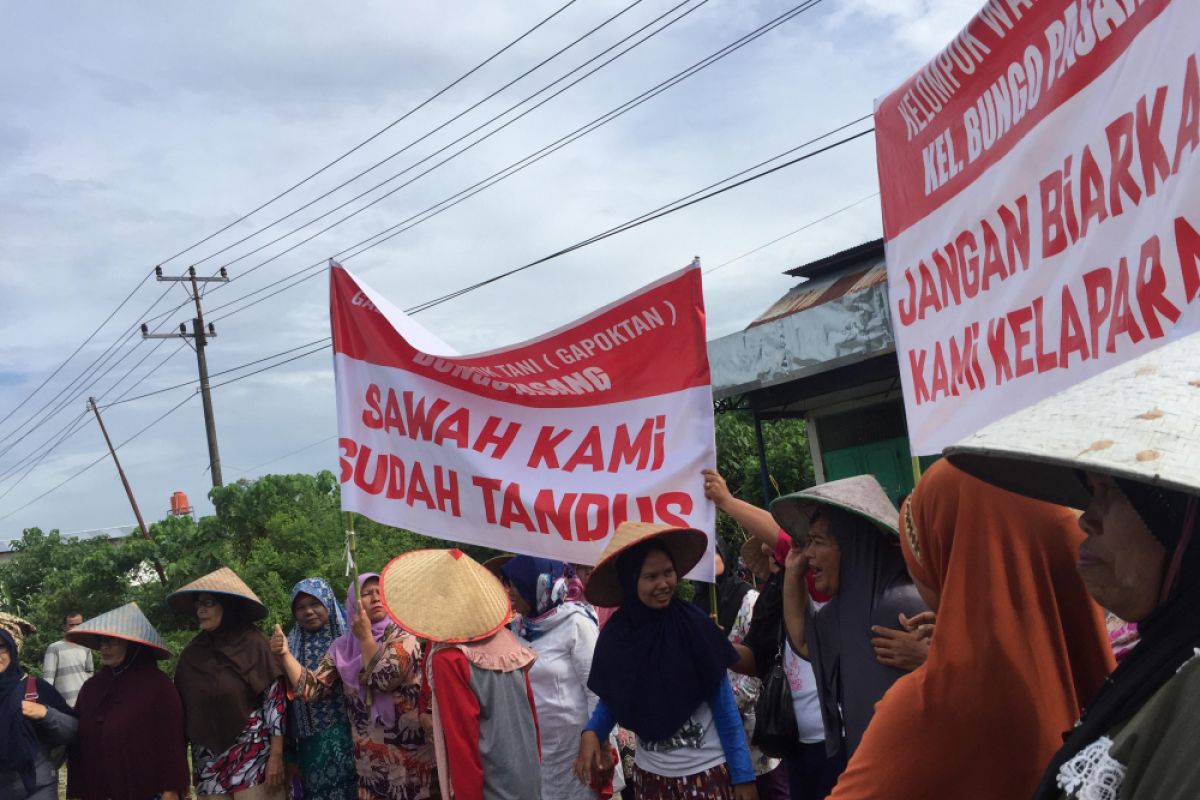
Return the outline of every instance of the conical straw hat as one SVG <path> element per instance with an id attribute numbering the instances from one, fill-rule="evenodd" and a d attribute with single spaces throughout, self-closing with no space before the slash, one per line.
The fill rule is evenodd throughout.
<path id="1" fill-rule="evenodd" d="M 36 626 L 24 619 L 6 612 L 0 612 L 0 630 L 7 632 L 13 639 L 19 651 L 23 645 L 23 641 L 26 637 L 36 632 Z M 14 660 L 17 654 L 12 654 Z"/>
<path id="2" fill-rule="evenodd" d="M 258 597 L 239 576 L 227 567 L 223 567 L 178 589 L 167 597 L 167 602 L 175 611 L 185 614 L 193 613 L 194 594 L 205 593 L 234 597 L 242 600 L 248 612 L 250 621 L 257 621 L 267 617 L 267 609 Z"/>
<path id="3" fill-rule="evenodd" d="M 414 550 L 397 556 L 382 570 L 381 581 L 384 606 L 397 625 L 418 637 L 438 642 L 468 642 L 486 638 L 499 630 L 511 617 L 512 609 L 506 590 L 492 573 L 458 549 L 438 550 Z"/>
<path id="4" fill-rule="evenodd" d="M 740 554 L 747 567 L 756 577 L 770 574 L 770 565 L 771 557 L 763 552 L 761 540 L 751 537 L 744 542 L 740 550 Z"/>
<path id="5" fill-rule="evenodd" d="M 791 494 L 780 497 L 771 503 L 770 509 L 780 527 L 790 535 L 795 546 L 803 546 L 807 540 L 811 515 L 816 507 L 822 505 L 838 508 L 873 522 L 882 532 L 898 538 L 899 513 L 874 475 L 860 475 L 852 477 L 828 482 Z"/>
<path id="6" fill-rule="evenodd" d="M 65 633 L 65 640 L 93 649 L 99 649 L 99 639 L 104 638 L 117 638 L 147 647 L 159 659 L 169 658 L 172 654 L 165 642 L 134 601 L 125 605 L 88 620 Z"/>
<path id="7" fill-rule="evenodd" d="M 1092 377 L 986 427 L 945 451 L 949 461 L 964 471 L 993 484 L 1030 497 L 1077 508 L 1085 508 L 1091 497 L 1077 472 L 1089 471 L 1166 487 L 1194 494 L 1200 492 L 1200 334 L 1192 334 Z"/>
<path id="8" fill-rule="evenodd" d="M 690 572 L 700 561 L 708 547 L 708 536 L 699 530 L 637 522 L 623 522 L 615 531 L 590 577 L 585 590 L 586 597 L 592 604 L 602 607 L 615 607 L 621 604 L 623 595 L 616 567 L 619 556 L 632 547 L 651 538 L 657 539 L 672 554 L 679 579 Z"/>

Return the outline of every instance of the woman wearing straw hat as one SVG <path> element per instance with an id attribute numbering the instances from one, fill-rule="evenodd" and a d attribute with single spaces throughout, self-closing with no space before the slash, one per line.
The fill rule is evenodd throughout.
<path id="1" fill-rule="evenodd" d="M 171 657 L 170 650 L 134 602 L 86 621 L 66 634 L 67 640 L 99 652 L 103 669 L 83 684 L 75 709 L 79 719 L 79 738 L 69 751 L 67 797 L 80 800 L 144 800 L 155 797 L 172 800 L 187 796 L 190 783 L 181 699 L 169 677 L 158 668 L 157 661 Z"/>
<path id="2" fill-rule="evenodd" d="M 354 800 L 357 796 L 357 775 L 349 723 L 342 695 L 332 692 L 326 699 L 309 703 L 298 697 L 289 702 L 288 717 L 289 750 L 294 752 L 304 800 Z M 307 578 L 294 585 L 292 592 L 292 611 L 295 622 L 287 637 L 288 648 L 304 668 L 315 671 L 334 641 L 347 632 L 349 626 L 329 584 L 321 578 Z"/>
<path id="3" fill-rule="evenodd" d="M 523 645 L 506 626 L 513 612 L 505 589 L 491 572 L 457 549 L 412 551 L 396 557 L 384 568 L 382 582 L 387 611 L 395 622 L 412 634 L 433 642 L 427 677 L 433 704 L 433 727 L 442 800 L 479 800 L 502 797 L 506 800 L 541 800 L 537 719 L 528 671 L 538 655 Z"/>
<path id="4" fill-rule="evenodd" d="M 283 740 L 286 698 L 281 669 L 271 653 L 268 639 L 253 625 L 268 613 L 258 597 L 231 569 L 222 568 L 187 585 L 168 596 L 167 601 L 176 612 L 195 615 L 201 629 L 181 653 L 174 678 L 183 702 L 187 736 L 191 744 L 194 787 L 198 796 L 228 799 L 235 792 L 240 800 L 282 799 L 284 779 Z"/>
<path id="5" fill-rule="evenodd" d="M 937 633 L 924 668 L 899 679 L 881 699 L 861 744 L 830 797 L 836 800 L 943 797 L 1000 800 L 1028 797 L 1040 778 L 1042 764 L 1061 746 L 1062 735 L 1114 665 L 1100 609 L 1092 600 L 1074 566 L 1081 535 L 1072 512 L 1062 507 L 1018 497 L 969 476 L 944 460 L 928 468 L 902 510 L 902 548 L 916 586 L 938 612 Z"/>
<path id="6" fill-rule="evenodd" d="M 1093 598 L 1116 615 L 1137 624 L 1141 639 L 1090 701 L 1045 771 L 1034 797 L 1150 799 L 1200 797 L 1200 549 L 1200 451 L 1196 412 L 1200 393 L 1200 335 L 1192 334 L 1091 378 L 986 427 L 946 452 L 950 461 L 967 472 L 1011 491 L 1086 510 L 1078 522 L 1087 536 L 1079 549 L 1077 567 Z"/>
<path id="7" fill-rule="evenodd" d="M 701 531 L 627 522 L 619 525 L 589 580 L 586 597 L 596 604 L 621 606 L 598 639 L 588 686 L 601 699 L 581 738 L 576 769 L 587 783 L 595 772 L 610 769 L 600 745 L 617 722 L 638 736 L 634 775 L 635 797 L 647 800 L 688 797 L 758 799 L 744 731 L 726 671 L 738 658 L 722 631 L 695 606 L 675 596 L 676 582 L 699 562 L 707 548 L 707 537 Z"/>
<path id="8" fill-rule="evenodd" d="M 909 577 L 898 543 L 898 513 L 877 480 L 869 474 L 826 483 L 775 500 L 770 509 L 780 526 L 793 538 L 785 569 L 784 612 L 788 637 L 795 652 L 813 664 L 820 695 L 827 756 L 844 764 L 857 748 L 881 696 L 906 670 L 886 663 L 876 653 L 871 639 L 928 610 Z M 814 588 L 832 599 L 819 609 L 810 603 L 805 576 L 811 567 Z"/>
<path id="9" fill-rule="evenodd" d="M 351 630 L 337 638 L 312 670 L 297 661 L 279 625 L 272 636 L 272 650 L 282 658 L 287 677 L 297 697 L 311 704 L 322 700 L 339 691 L 348 713 L 354 749 L 359 797 L 383 800 L 423 800 L 431 796 L 434 767 L 434 752 L 421 724 L 419 702 L 421 686 L 421 646 L 417 639 L 391 622 L 382 602 L 380 576 L 374 573 L 362 573 L 348 592 L 345 608 L 347 618 L 351 619 Z"/>
<path id="10" fill-rule="evenodd" d="M 573 774 L 572 767 L 578 751 L 578 739 L 596 703 L 596 697 L 586 687 L 599 628 L 594 609 L 583 600 L 583 587 L 570 564 L 519 554 L 500 567 L 501 577 L 517 616 L 514 628 L 518 638 L 539 656 L 528 672 L 537 711 L 541 745 L 542 796 L 563 800 L 596 800 L 597 791 Z"/>
<path id="11" fill-rule="evenodd" d="M 25 638 L 36 630 L 32 624 L 11 614 L 0 612 L 0 796 L 6 800 L 55 800 L 57 793 L 57 754 L 75 738 L 78 725 L 73 711 L 51 685 L 24 672 L 19 665 L 19 652 Z"/>

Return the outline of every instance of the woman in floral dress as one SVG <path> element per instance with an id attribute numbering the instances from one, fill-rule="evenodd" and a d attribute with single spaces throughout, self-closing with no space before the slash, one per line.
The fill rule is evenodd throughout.
<path id="1" fill-rule="evenodd" d="M 312 704 L 326 698 L 340 687 L 350 722 L 358 780 L 358 796 L 363 800 L 425 800 L 431 797 L 435 758 L 432 744 L 421 725 L 418 703 L 421 683 L 421 647 L 416 638 L 392 624 L 382 604 L 377 573 L 364 573 L 357 578 L 359 601 L 356 605 L 353 590 L 346 600 L 346 616 L 352 620 L 351 632 L 336 639 L 314 669 L 304 668 L 290 651 L 286 637 L 277 625 L 272 641 L 272 650 L 282 658 L 287 677 L 298 698 Z"/>

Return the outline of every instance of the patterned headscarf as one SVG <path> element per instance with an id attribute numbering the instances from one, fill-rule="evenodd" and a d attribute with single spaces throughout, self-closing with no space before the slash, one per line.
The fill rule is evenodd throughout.
<path id="1" fill-rule="evenodd" d="M 328 613 L 328 622 L 321 630 L 314 632 L 305 631 L 297 622 L 288 633 L 289 650 L 306 669 L 314 670 L 335 639 L 350 630 L 343 611 L 336 600 L 331 586 L 322 578 L 305 578 L 293 587 L 291 598 L 293 606 L 301 594 L 312 596 L 322 603 Z M 303 739 L 346 721 L 346 715 L 341 693 L 333 692 L 325 699 L 312 704 L 299 699 L 291 701 L 291 710 L 296 726 L 297 735 Z"/>
<path id="2" fill-rule="evenodd" d="M 584 588 L 572 565 L 563 562 L 527 556 L 515 556 L 500 569 L 506 580 L 513 585 L 532 610 L 529 615 L 518 620 L 516 632 L 527 641 L 532 642 L 542 635 L 545 622 L 552 617 L 564 603 L 578 603 L 583 601 Z"/>

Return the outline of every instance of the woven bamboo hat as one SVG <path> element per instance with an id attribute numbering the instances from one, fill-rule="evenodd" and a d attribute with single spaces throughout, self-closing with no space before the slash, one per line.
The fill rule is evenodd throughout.
<path id="1" fill-rule="evenodd" d="M 708 547 L 708 536 L 699 530 L 637 522 L 625 522 L 618 526 L 589 578 L 585 592 L 586 597 L 592 604 L 602 607 L 615 607 L 622 603 L 623 595 L 616 566 L 620 555 L 637 544 L 652 538 L 658 540 L 672 555 L 678 576 L 682 578 L 700 562 Z"/>
<path id="2" fill-rule="evenodd" d="M 258 621 L 267 617 L 267 609 L 258 597 L 239 576 L 227 567 L 223 567 L 180 588 L 167 597 L 167 602 L 176 612 L 190 615 L 193 611 L 194 594 L 205 593 L 239 599 L 245 607 L 250 621 Z"/>
<path id="3" fill-rule="evenodd" d="M 23 641 L 26 637 L 36 632 L 36 626 L 24 619 L 6 612 L 0 612 L 0 629 L 11 635 L 19 651 L 23 645 Z M 16 654 L 12 654 L 13 658 L 16 659 Z"/>
<path id="4" fill-rule="evenodd" d="M 468 642 L 486 638 L 497 632 L 511 618 L 512 610 L 507 591 L 490 571 L 458 549 L 442 550 L 409 551 L 391 560 L 382 572 L 381 583 L 384 606 L 396 624 L 418 637 L 438 642 Z"/>
<path id="5" fill-rule="evenodd" d="M 171 652 L 162 638 L 154 628 L 135 602 L 132 602 L 88 620 L 66 633 L 64 637 L 67 641 L 93 649 L 99 649 L 99 641 L 103 638 L 117 638 L 143 646 L 150 650 L 156 659 L 165 659 L 171 657 Z"/>
<path id="6" fill-rule="evenodd" d="M 1076 508 L 1085 508 L 1091 496 L 1077 473 L 1088 471 L 1197 494 L 1200 485 L 1200 334 L 1192 334 L 1088 379 L 990 425 L 945 451 L 952 464 L 992 484 L 1027 496 Z"/>
<path id="7" fill-rule="evenodd" d="M 828 482 L 791 494 L 779 497 L 771 504 L 770 509 L 777 523 L 792 538 L 795 545 L 802 546 L 806 543 L 812 514 L 816 508 L 822 505 L 838 508 L 866 519 L 890 536 L 898 537 L 899 513 L 874 475 L 860 475 Z"/>
<path id="8" fill-rule="evenodd" d="M 769 576 L 771 557 L 764 553 L 762 549 L 762 544 L 758 539 L 751 537 L 745 541 L 741 547 L 740 554 L 747 567 L 756 577 Z"/>

